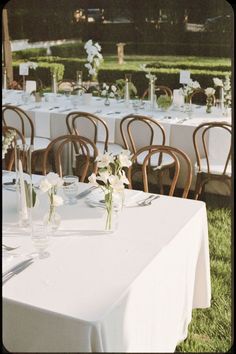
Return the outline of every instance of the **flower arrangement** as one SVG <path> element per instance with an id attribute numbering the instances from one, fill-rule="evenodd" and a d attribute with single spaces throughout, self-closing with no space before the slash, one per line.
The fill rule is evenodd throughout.
<path id="1" fill-rule="evenodd" d="M 114 84 L 110 85 L 108 85 L 105 83 L 103 83 L 102 87 L 101 96 L 108 98 L 115 98 L 115 97 L 117 94 L 117 89 L 115 85 Z"/>
<path id="2" fill-rule="evenodd" d="M 128 180 L 123 169 L 131 166 L 132 162 L 131 161 L 130 151 L 124 150 L 118 155 L 113 155 L 107 152 L 103 155 L 99 155 L 96 159 L 98 167 L 98 173 L 96 176 L 94 173 L 88 178 L 90 183 L 94 185 L 98 186 L 103 190 L 105 199 L 105 205 L 107 213 L 106 225 L 106 229 L 111 230 L 112 216 L 113 200 L 114 196 L 121 195 L 123 196 L 125 185 L 129 184 Z"/>
<path id="3" fill-rule="evenodd" d="M 91 77 L 96 78 L 98 68 L 103 60 L 103 57 L 101 53 L 100 54 L 101 49 L 101 46 L 97 43 L 93 44 L 93 42 L 90 38 L 85 44 L 84 47 L 86 51 L 87 55 L 87 60 L 89 62 L 85 64 L 85 66 L 88 70 Z"/>
<path id="4" fill-rule="evenodd" d="M 34 62 L 29 61 L 25 63 L 24 64 L 28 66 L 29 70 L 30 69 L 36 70 L 36 69 L 38 66 L 38 64 Z"/>
<path id="5" fill-rule="evenodd" d="M 209 87 L 204 90 L 204 91 L 207 97 L 206 100 L 206 113 L 211 113 L 211 108 L 213 104 L 213 97 L 215 93 L 215 89 L 210 87 Z"/>
<path id="6" fill-rule="evenodd" d="M 160 107 L 162 109 L 166 110 L 171 106 L 172 102 L 173 101 L 171 97 L 167 95 L 160 95 L 157 100 L 158 107 Z"/>
<path id="7" fill-rule="evenodd" d="M 5 136 L 3 136 L 2 141 L 2 159 L 6 158 L 5 157 L 5 155 L 16 135 L 16 131 L 14 129 L 10 129 L 10 130 L 6 132 Z"/>
<path id="8" fill-rule="evenodd" d="M 52 225 L 52 229 L 56 229 L 59 225 L 60 221 L 60 219 L 59 215 L 55 213 L 55 208 L 62 205 L 63 201 L 62 197 L 57 195 L 57 189 L 63 185 L 63 179 L 58 176 L 59 175 L 53 172 L 49 172 L 45 177 L 40 180 L 39 189 L 40 187 L 41 192 L 45 193 L 47 192 L 49 199 L 50 206 L 49 209 L 49 213 L 45 215 L 44 221 L 46 225 Z"/>
<path id="9" fill-rule="evenodd" d="M 186 103 L 190 103 L 190 98 L 192 94 L 192 93 L 201 88 L 201 87 L 198 81 L 193 81 L 191 78 L 188 83 L 188 84 L 181 88 L 180 89 L 180 93 L 184 96 L 185 100 Z"/>
<path id="10" fill-rule="evenodd" d="M 126 83 L 125 79 L 119 79 L 115 81 L 116 85 L 117 91 L 117 96 L 124 98 L 125 94 L 125 87 Z M 135 97 L 137 94 L 137 89 L 133 83 L 131 82 L 128 83 L 129 91 L 129 96 L 131 97 Z"/>
<path id="11" fill-rule="evenodd" d="M 225 80 L 222 80 L 218 78 L 213 78 L 214 85 L 215 87 L 219 87 L 223 89 L 223 98 L 224 104 L 226 107 L 230 107 L 231 103 L 232 96 L 231 93 L 231 86 L 230 77 L 227 75 L 225 78 Z"/>

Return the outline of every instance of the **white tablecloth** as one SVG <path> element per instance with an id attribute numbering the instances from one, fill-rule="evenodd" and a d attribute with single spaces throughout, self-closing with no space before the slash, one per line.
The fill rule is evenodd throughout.
<path id="1" fill-rule="evenodd" d="M 178 342 L 186 338 L 188 325 L 191 320 L 192 309 L 209 307 L 211 298 L 207 220 L 205 204 L 202 202 L 162 196 L 147 207 L 127 207 L 122 211 L 118 230 L 113 234 L 99 234 L 87 231 L 102 220 L 103 209 L 88 207 L 84 199 L 80 200 L 77 205 L 71 206 L 66 205 L 57 209 L 63 219 L 61 229 L 65 229 L 65 221 L 74 227 L 74 233 L 58 231 L 58 237 L 54 237 L 49 247 L 50 257 L 42 260 L 37 260 L 29 267 L 3 285 L 3 343 L 10 352 L 169 352 L 173 352 Z M 27 234 L 11 236 L 11 224 L 16 220 L 14 192 L 3 191 L 4 243 L 11 245 L 22 245 L 17 251 L 21 253 L 31 253 L 33 249 L 30 238 Z M 41 200 L 39 215 L 43 215 L 47 204 Z M 84 184 L 80 184 L 80 192 L 88 186 Z M 127 191 L 127 197 L 137 192 Z"/>
<path id="2" fill-rule="evenodd" d="M 55 103 L 42 102 L 41 108 L 35 108 L 35 103 L 31 102 L 31 104 L 20 106 L 29 113 L 35 123 L 36 130 L 35 134 L 42 136 L 43 131 L 45 136 L 53 139 L 63 134 L 67 134 L 67 129 L 65 121 L 66 115 L 71 111 L 83 111 L 93 113 L 104 119 L 108 126 L 109 132 L 109 142 L 123 145 L 123 141 L 120 132 L 120 121 L 124 116 L 134 112 L 132 104 L 127 108 L 123 102 L 118 102 L 115 100 L 110 100 L 111 104 L 108 108 L 104 104 L 104 99 L 98 98 L 93 98 L 90 105 L 84 105 L 82 100 L 78 100 L 78 107 L 73 107 L 71 101 L 60 96 Z M 162 125 L 165 130 L 166 136 L 166 144 L 181 149 L 186 152 L 192 162 L 193 172 L 196 159 L 192 137 L 194 129 L 200 124 L 204 122 L 215 121 L 224 121 L 231 122 L 231 117 L 226 118 L 222 115 L 222 111 L 213 106 L 212 114 L 207 114 L 204 106 L 195 106 L 191 119 L 181 122 L 186 117 L 185 113 L 177 111 L 171 111 L 164 112 L 159 110 L 151 111 L 147 102 L 145 110 L 139 110 L 138 114 L 150 116 L 155 119 Z M 224 184 L 217 182 L 206 185 L 206 191 L 221 194 L 229 194 L 228 188 Z M 182 170 L 177 185 L 179 187 L 183 187 L 185 181 L 186 167 L 182 165 Z M 6 97 L 3 102 L 19 102 L 19 93 L 11 94 L 12 95 Z M 98 133 L 98 140 L 104 141 L 104 132 L 99 126 Z M 221 145 L 221 151 L 223 155 L 227 149 L 228 143 Z M 196 176 L 193 174 L 191 189 L 195 189 Z M 140 145 L 144 136 L 142 129 L 140 130 Z M 48 122 L 47 114 L 50 114 L 51 123 Z M 203 149 L 200 149 L 200 153 L 203 157 Z M 214 140 L 219 140 L 216 133 Z M 59 108 L 50 110 L 54 106 Z M 42 118 L 39 117 L 42 112 Z M 46 131 L 50 128 L 50 131 Z"/>

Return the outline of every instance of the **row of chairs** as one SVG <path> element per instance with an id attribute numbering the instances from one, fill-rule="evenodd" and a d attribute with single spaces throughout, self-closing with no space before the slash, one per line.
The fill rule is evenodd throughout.
<path id="1" fill-rule="evenodd" d="M 34 137 L 34 124 L 29 116 L 21 108 L 6 105 L 3 109 L 3 123 L 6 129 L 12 129 L 7 123 L 6 112 L 11 111 L 19 114 L 20 127 L 18 127 L 17 133 L 18 141 L 34 146 L 34 150 L 32 156 L 32 169 L 35 170 L 37 157 L 43 154 L 44 156 L 41 172 L 45 174 L 48 157 L 55 169 L 62 175 L 61 160 L 61 154 L 56 153 L 53 159 L 53 151 L 60 141 L 64 145 L 68 142 L 72 142 L 76 163 L 76 168 L 77 174 L 80 167 L 82 172 L 80 176 L 81 181 L 85 180 L 88 174 L 92 171 L 96 171 L 96 165 L 95 160 L 98 153 L 111 152 L 116 155 L 124 148 L 132 151 L 134 164 L 129 173 L 130 180 L 135 171 L 141 170 L 144 190 L 148 192 L 148 185 L 147 172 L 156 175 L 155 180 L 159 180 L 160 193 L 164 192 L 163 182 L 162 181 L 164 172 L 169 170 L 169 174 L 175 181 L 174 185 L 176 184 L 179 172 L 179 164 L 176 157 L 177 151 L 186 165 L 188 173 L 182 196 L 187 197 L 192 177 L 192 168 L 190 160 L 185 153 L 177 149 L 166 146 L 166 136 L 163 127 L 156 121 L 150 117 L 135 115 L 128 115 L 121 120 L 120 127 L 121 135 L 123 139 L 123 146 L 109 143 L 109 132 L 106 123 L 100 118 L 92 114 L 81 112 L 72 112 L 67 115 L 66 119 L 66 123 L 69 134 L 58 138 L 51 142 L 49 139 Z M 213 122 L 200 125 L 194 132 L 193 137 L 193 142 L 196 153 L 197 163 L 197 179 L 195 197 L 197 199 L 205 185 L 210 179 L 221 180 L 229 185 L 231 176 L 230 166 L 231 148 L 230 148 L 225 165 L 222 167 L 222 171 L 212 170 L 210 165 L 206 141 L 207 133 L 210 129 L 219 128 L 226 130 L 231 135 L 231 126 L 226 123 L 219 123 Z M 202 140 L 204 147 L 205 159 L 202 159 L 198 147 L 197 136 L 200 132 L 202 135 Z M 105 134 L 104 142 L 98 142 L 98 124 L 103 127 Z M 31 129 L 31 137 L 26 138 L 24 120 L 26 118 Z M 140 139 L 140 135 L 134 136 L 135 129 L 137 125 L 145 139 L 140 146 L 138 143 Z M 157 132 L 157 130 L 159 135 L 157 143 L 154 139 Z M 11 169 L 13 165 L 12 159 L 8 159 L 11 161 L 8 168 Z M 173 196 L 173 187 L 169 193 Z M 38 145 L 34 143 L 37 138 Z M 40 139 L 42 142 L 41 147 L 39 143 Z M 61 146 L 60 153 L 63 150 Z"/>

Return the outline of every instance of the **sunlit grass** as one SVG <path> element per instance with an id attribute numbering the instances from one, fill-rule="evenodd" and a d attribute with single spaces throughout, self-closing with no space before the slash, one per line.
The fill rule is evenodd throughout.
<path id="1" fill-rule="evenodd" d="M 221 207 L 211 201 L 207 205 L 209 240 L 210 255 L 211 277 L 212 299 L 210 309 L 197 309 L 193 310 L 192 319 L 188 329 L 188 338 L 177 346 L 176 351 L 181 352 L 225 352 L 229 351 L 232 345 L 231 302 L 232 295 L 231 290 L 231 239 L 231 211 L 229 207 Z"/>

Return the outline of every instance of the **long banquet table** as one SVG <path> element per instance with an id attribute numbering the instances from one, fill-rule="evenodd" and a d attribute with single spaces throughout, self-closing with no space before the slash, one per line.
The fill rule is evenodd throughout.
<path id="1" fill-rule="evenodd" d="M 73 100 L 64 96 L 60 95 L 52 101 L 39 103 L 31 102 L 27 104 L 22 104 L 21 97 L 21 91 L 8 90 L 3 99 L 3 104 L 9 103 L 18 105 L 27 112 L 34 122 L 35 128 L 35 135 L 52 139 L 64 134 L 68 133 L 65 119 L 67 114 L 73 111 L 83 111 L 93 113 L 102 118 L 107 124 L 109 131 L 109 142 L 123 145 L 123 141 L 121 135 L 119 126 L 121 120 L 124 116 L 134 112 L 132 102 L 128 108 L 123 101 L 110 100 L 111 104 L 108 108 L 104 104 L 104 99 L 93 97 L 89 105 L 80 97 L 72 96 Z M 187 153 L 193 165 L 193 172 L 196 159 L 192 137 L 194 129 L 200 124 L 204 122 L 223 121 L 231 123 L 231 116 L 225 117 L 220 109 L 213 107 L 211 114 L 207 114 L 205 106 L 193 106 L 194 110 L 191 118 L 184 121 L 186 114 L 180 111 L 170 110 L 166 112 L 156 109 L 153 112 L 148 106 L 148 102 L 144 108 L 138 111 L 138 114 L 150 116 L 158 121 L 162 125 L 165 130 L 166 136 L 166 144 L 180 149 Z M 219 194 L 228 194 L 229 192 L 225 185 L 216 181 L 206 186 L 206 191 Z M 178 182 L 178 187 L 183 187 L 185 179 L 186 168 L 183 165 Z M 215 136 L 212 149 L 219 151 L 219 143 L 222 138 Z M 222 142 L 221 146 L 222 156 L 227 150 L 229 143 Z M 15 126 L 16 122 L 14 116 L 7 118 L 8 124 Z M 98 129 L 98 140 L 103 142 L 104 136 L 102 129 Z M 191 188 L 193 191 L 195 187 L 196 177 L 194 173 Z M 142 137 L 142 130 L 140 133 L 140 140 Z M 204 152 L 200 147 L 200 153 Z"/>
<path id="2" fill-rule="evenodd" d="M 10 352 L 168 352 L 174 352 L 176 345 L 187 337 L 187 329 L 191 320 L 192 308 L 209 308 L 211 296 L 207 219 L 205 202 L 162 196 L 146 207 L 127 205 L 122 211 L 117 231 L 110 234 L 95 231 L 104 212 L 103 208 L 93 208 L 86 203 L 86 198 L 80 199 L 76 205 L 64 205 L 57 209 L 62 218 L 61 226 L 52 239 L 48 249 L 51 255 L 43 260 L 36 259 L 32 265 L 3 284 L 3 343 Z M 29 254 L 34 251 L 29 234 L 17 227 L 15 192 L 3 189 L 3 242 L 10 246 L 21 245 L 14 253 Z M 35 211 L 34 219 L 40 220 L 46 211 L 45 195 L 39 195 L 39 204 Z M 126 190 L 126 200 L 135 199 L 139 193 L 146 194 L 132 190 Z M 88 188 L 88 184 L 79 183 L 80 192 Z"/>

